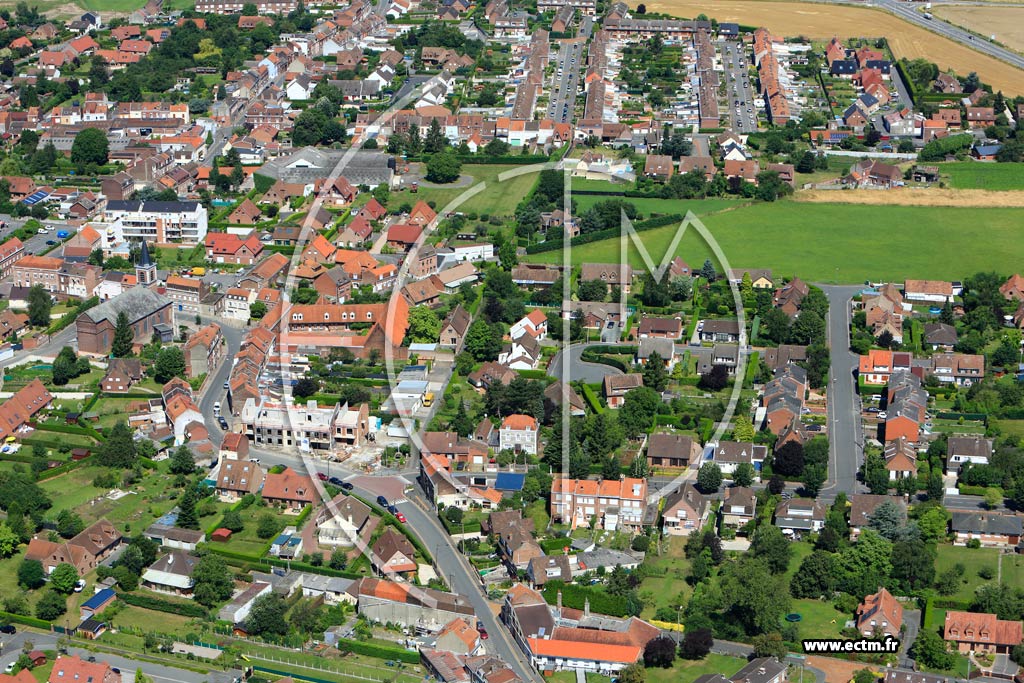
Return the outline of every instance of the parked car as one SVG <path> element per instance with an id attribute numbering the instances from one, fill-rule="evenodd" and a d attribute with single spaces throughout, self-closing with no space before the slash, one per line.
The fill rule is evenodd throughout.
<path id="1" fill-rule="evenodd" d="M 7 634 L 16 634 L 16 629 L 14 625 L 9 624 L 0 625 L 0 633 Z"/>
<path id="2" fill-rule="evenodd" d="M 354 485 L 352 483 L 348 482 L 342 482 L 340 485 L 343 490 L 347 491 L 351 491 L 354 489 Z"/>
<path id="3" fill-rule="evenodd" d="M 393 515 L 397 515 L 398 514 L 398 510 L 396 506 L 392 504 L 393 505 L 388 505 L 387 508 L 388 512 Z"/>
<path id="4" fill-rule="evenodd" d="M 86 585 L 86 581 L 83 579 L 79 579 L 74 586 L 74 592 L 82 592 Z"/>
<path id="5" fill-rule="evenodd" d="M 398 521 L 403 524 L 407 522 L 407 520 L 404 514 L 400 512 L 396 512 L 395 516 Z"/>
<path id="6" fill-rule="evenodd" d="M 343 482 L 340 478 L 336 477 L 329 477 L 328 482 L 332 485 L 337 486 L 343 488 Z"/>
<path id="7" fill-rule="evenodd" d="M 222 430 L 227 431 L 229 430 L 229 426 L 226 420 L 223 416 L 218 416 L 218 423 Z"/>
<path id="8" fill-rule="evenodd" d="M 379 495 L 376 500 L 377 504 L 385 508 L 390 508 L 387 498 L 383 495 Z"/>
<path id="9" fill-rule="evenodd" d="M 482 626 L 478 626 L 477 629 L 481 640 L 487 640 L 489 636 L 487 630 Z"/>
<path id="10" fill-rule="evenodd" d="M 328 481 L 328 475 L 322 472 L 318 472 L 317 474 L 317 478 L 322 481 Z"/>

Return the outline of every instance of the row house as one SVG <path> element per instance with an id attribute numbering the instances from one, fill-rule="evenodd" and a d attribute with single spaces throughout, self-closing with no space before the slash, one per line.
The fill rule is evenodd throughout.
<path id="1" fill-rule="evenodd" d="M 550 511 L 552 519 L 575 528 L 579 526 L 589 526 L 591 518 L 596 518 L 598 524 L 603 530 L 614 531 L 621 529 L 639 529 L 644 524 L 647 505 L 647 481 L 643 479 L 623 478 L 616 480 L 581 480 L 566 478 L 557 478 L 552 485 Z"/>

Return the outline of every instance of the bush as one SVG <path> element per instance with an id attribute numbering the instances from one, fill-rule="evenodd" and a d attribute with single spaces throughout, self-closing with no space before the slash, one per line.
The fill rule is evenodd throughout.
<path id="1" fill-rule="evenodd" d="M 972 549 L 978 549 L 981 547 L 981 543 L 979 539 L 971 539 L 966 542 L 966 547 Z"/>
<path id="2" fill-rule="evenodd" d="M 631 543 L 632 550 L 638 552 L 646 552 L 650 545 L 650 537 L 643 535 L 639 535 L 634 537 Z"/>
<path id="3" fill-rule="evenodd" d="M 152 610 L 184 616 L 198 618 L 205 618 L 209 616 L 208 610 L 195 603 L 177 603 L 150 596 L 124 592 L 118 595 L 119 599 L 130 605 Z"/>

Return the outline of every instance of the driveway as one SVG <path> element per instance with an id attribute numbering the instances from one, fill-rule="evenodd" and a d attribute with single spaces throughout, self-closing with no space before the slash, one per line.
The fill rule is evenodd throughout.
<path id="1" fill-rule="evenodd" d="M 603 383 L 604 377 L 624 374 L 619 369 L 603 364 L 585 362 L 581 360 L 582 353 L 587 347 L 606 344 L 588 343 L 590 344 L 574 344 L 558 352 L 553 358 L 549 367 L 547 374 L 557 378 L 562 382 L 578 380 L 588 384 Z M 563 371 L 563 362 L 567 355 L 570 369 L 567 376 Z"/>

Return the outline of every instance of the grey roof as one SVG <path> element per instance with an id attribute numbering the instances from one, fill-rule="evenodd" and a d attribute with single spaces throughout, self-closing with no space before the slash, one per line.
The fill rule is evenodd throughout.
<path id="1" fill-rule="evenodd" d="M 336 150 L 305 147 L 290 154 L 273 159 L 262 166 L 259 172 L 270 177 L 292 183 L 312 183 L 332 173 L 339 162 L 343 162 L 339 171 L 354 185 L 376 185 L 389 182 L 393 172 L 389 165 L 391 157 L 380 151 L 359 150 L 351 153 L 347 150 Z M 300 163 L 301 167 L 289 168 L 290 164 Z"/>
<path id="2" fill-rule="evenodd" d="M 751 661 L 738 672 L 729 679 L 735 683 L 766 683 L 785 671 L 787 665 L 780 662 L 773 657 L 762 657 Z"/>
<path id="3" fill-rule="evenodd" d="M 637 357 L 642 360 L 649 358 L 652 352 L 656 352 L 663 360 L 667 360 L 671 358 L 675 355 L 675 344 L 674 340 L 660 337 L 645 337 L 640 340 L 638 348 Z"/>
<path id="4" fill-rule="evenodd" d="M 82 313 L 80 317 L 84 317 L 96 323 L 109 320 L 112 324 L 116 324 L 116 319 L 121 312 L 126 313 L 130 324 L 140 320 L 171 304 L 171 300 L 146 287 L 137 286 L 126 291 L 114 298 L 90 309 Z"/>
<path id="5" fill-rule="evenodd" d="M 955 345 L 959 339 L 955 327 L 944 323 L 930 323 L 924 325 L 924 335 L 925 343 L 929 344 L 948 345 Z"/>
<path id="6" fill-rule="evenodd" d="M 955 532 L 964 532 L 978 534 L 984 534 L 1018 536 L 1022 535 L 1022 521 L 1020 516 L 997 513 L 972 512 L 952 512 L 951 528 Z"/>
<path id="7" fill-rule="evenodd" d="M 191 201 L 149 201 L 127 200 L 112 200 L 107 202 L 107 211 L 145 212 L 166 213 L 193 212 L 199 206 L 199 202 Z"/>

